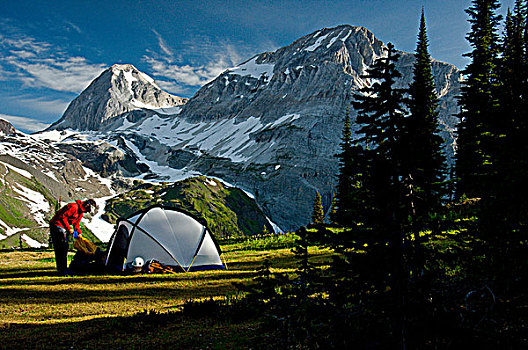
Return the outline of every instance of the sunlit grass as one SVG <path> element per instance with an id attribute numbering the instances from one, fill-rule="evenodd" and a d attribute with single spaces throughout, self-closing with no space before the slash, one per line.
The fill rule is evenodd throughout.
<path id="1" fill-rule="evenodd" d="M 295 268 L 295 262 L 290 248 L 262 250 L 251 249 L 259 245 L 252 241 L 230 242 L 222 247 L 222 257 L 228 269 L 164 275 L 140 275 L 126 276 L 102 275 L 63 277 L 56 276 L 53 251 L 8 251 L 0 252 L 0 322 L 4 324 L 24 324 L 28 323 L 51 324 L 80 321 L 104 317 L 130 316 L 145 311 L 161 312 L 178 310 L 188 300 L 201 300 L 207 298 L 223 298 L 238 292 L 233 283 L 245 283 L 252 279 L 256 270 L 265 259 L 270 259 L 275 272 L 292 272 Z M 328 256 L 329 251 L 314 246 L 311 251 L 315 258 Z M 284 237 L 279 240 L 286 240 L 288 245 L 293 241 Z"/>

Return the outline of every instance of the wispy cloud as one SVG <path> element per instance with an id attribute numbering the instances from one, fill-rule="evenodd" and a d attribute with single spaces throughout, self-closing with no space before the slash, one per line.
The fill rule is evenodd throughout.
<path id="1" fill-rule="evenodd" d="M 46 42 L 42 42 L 23 34 L 7 37 L 0 34 L 0 72 L 7 73 L 10 79 L 18 80 L 28 87 L 48 88 L 56 91 L 79 92 L 86 88 L 92 80 L 106 68 L 106 64 L 91 63 L 85 57 L 71 56 L 63 49 Z"/>
<path id="2" fill-rule="evenodd" d="M 0 118 L 4 119 L 8 121 L 16 128 L 23 131 L 35 132 L 43 130 L 47 128 L 50 124 L 43 123 L 39 120 L 27 117 L 8 115 L 4 114 L 0 114 Z"/>
<path id="3" fill-rule="evenodd" d="M 81 34 L 82 32 L 82 30 L 76 25 L 72 22 L 70 21 L 65 21 L 65 22 L 67 26 L 67 30 L 70 30 L 70 28 L 74 30 L 78 33 Z"/>
<path id="4" fill-rule="evenodd" d="M 226 69 L 233 66 L 233 62 L 229 61 L 225 55 L 217 54 L 214 60 L 204 65 L 193 66 L 188 64 L 184 65 L 180 65 L 164 58 L 156 58 L 145 56 L 144 58 L 156 76 L 161 76 L 175 81 L 184 85 L 195 86 L 200 86 L 207 83 L 216 77 Z"/>
<path id="5" fill-rule="evenodd" d="M 168 80 L 157 78 L 156 81 L 157 85 L 162 89 L 176 95 L 184 97 L 190 96 L 194 93 L 196 89 L 183 86 L 181 86 L 183 85 L 172 80 Z"/>
<path id="6" fill-rule="evenodd" d="M 147 50 L 147 54 L 143 55 L 143 60 L 149 65 L 150 71 L 149 73 L 153 75 L 160 86 L 173 93 L 187 93 L 210 82 L 227 69 L 235 66 L 240 63 L 243 59 L 248 59 L 257 52 L 258 48 L 232 44 L 215 42 L 207 38 L 195 38 L 184 44 L 182 50 L 174 51 L 157 31 L 153 30 L 158 40 L 158 51 Z M 187 57 L 186 63 L 181 57 Z"/>
<path id="7" fill-rule="evenodd" d="M 38 97 L 34 97 L 29 95 L 17 95 L 8 97 L 9 100 L 14 101 L 18 104 L 22 104 L 28 109 L 40 113 L 55 115 L 62 115 L 70 103 L 70 99 L 66 100 L 55 98 Z"/>
<path id="8" fill-rule="evenodd" d="M 174 56 L 173 55 L 173 53 L 166 41 L 163 38 L 155 29 L 152 29 L 153 32 L 156 36 L 158 40 L 158 43 L 159 47 L 164 54 L 170 57 Z"/>

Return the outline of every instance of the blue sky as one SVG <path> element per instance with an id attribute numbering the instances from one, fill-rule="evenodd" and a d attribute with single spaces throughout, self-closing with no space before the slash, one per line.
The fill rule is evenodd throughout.
<path id="1" fill-rule="evenodd" d="M 237 0 L 170 1 L 166 0 L 0 0 L 0 117 L 8 120 L 19 129 L 26 132 L 38 131 L 60 118 L 67 105 L 105 69 L 115 63 L 129 63 L 153 77 L 162 88 L 176 95 L 190 97 L 204 84 L 213 79 L 224 70 L 241 62 L 260 52 L 272 51 L 318 29 L 345 24 L 368 27 L 381 41 L 394 43 L 399 50 L 414 52 L 421 6 L 425 6 L 431 54 L 434 58 L 463 68 L 468 62 L 462 55 L 470 50 L 464 37 L 469 28 L 464 10 L 470 6 L 471 0 L 294 0 L 267 1 Z M 503 12 L 509 7 L 513 7 L 514 0 L 502 0 Z"/>

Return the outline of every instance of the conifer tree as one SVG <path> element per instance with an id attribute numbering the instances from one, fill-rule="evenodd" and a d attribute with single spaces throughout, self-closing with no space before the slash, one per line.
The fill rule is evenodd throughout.
<path id="1" fill-rule="evenodd" d="M 408 217 L 404 205 L 403 172 L 408 150 L 404 135 L 405 115 L 405 89 L 395 88 L 396 79 L 401 76 L 395 67 L 399 56 L 390 42 L 387 46 L 387 55 L 376 60 L 372 66 L 368 68 L 364 78 L 371 79 L 372 84 L 360 90 L 361 94 L 355 95 L 354 108 L 358 111 L 357 122 L 360 126 L 356 146 L 360 148 L 359 144 L 368 145 L 361 154 L 362 172 L 361 197 L 364 222 L 356 227 L 358 231 L 349 244 L 357 249 L 359 244 L 367 249 L 364 259 L 382 266 L 360 277 L 356 283 L 365 283 L 379 289 L 383 284 L 391 286 L 391 299 L 394 306 L 393 331 L 403 347 L 406 340 L 399 336 L 405 333 L 404 300 L 406 276 L 403 265 L 403 226 Z"/>
<path id="2" fill-rule="evenodd" d="M 515 132 L 522 123 L 524 118 L 523 107 L 523 98 L 525 98 L 523 93 L 526 82 L 525 42 L 524 35 L 526 24 L 525 11 L 521 1 L 517 0 L 515 6 L 513 15 L 508 8 L 502 46 L 502 56 L 500 62 L 498 71 L 500 85 L 497 93 L 500 100 L 500 106 L 502 118 L 499 132 L 502 134 L 508 133 L 507 139 L 518 137 Z"/>
<path id="3" fill-rule="evenodd" d="M 354 108 L 358 111 L 357 122 L 361 128 L 356 132 L 359 136 L 357 143 L 368 144 L 368 148 L 364 149 L 363 160 L 364 181 L 363 186 L 369 194 L 371 203 L 364 203 L 373 210 L 372 223 L 385 229 L 389 226 L 393 226 L 390 230 L 395 231 L 402 214 L 401 191 L 404 160 L 407 156 L 407 148 L 403 134 L 404 118 L 406 112 L 404 104 L 405 100 L 404 95 L 407 90 L 394 87 L 397 78 L 401 77 L 395 65 L 400 56 L 395 51 L 393 45 L 389 42 L 387 56 L 380 58 L 368 69 L 365 78 L 372 79 L 374 83 L 360 90 L 363 94 L 355 96 Z"/>
<path id="4" fill-rule="evenodd" d="M 435 211 L 440 206 L 445 189 L 443 183 L 445 179 L 445 157 L 442 150 L 443 139 L 439 136 L 438 113 L 438 99 L 432 73 L 431 60 L 428 50 L 428 41 L 424 10 L 422 9 L 418 39 L 415 55 L 416 59 L 413 70 L 413 80 L 409 88 L 410 98 L 408 102 L 410 114 L 406 119 L 404 131 L 408 149 L 407 157 L 403 158 L 404 164 L 403 175 L 407 182 L 413 189 L 414 194 L 413 207 L 418 217 L 426 217 L 428 213 Z"/>
<path id="5" fill-rule="evenodd" d="M 368 221 L 367 212 L 364 208 L 371 207 L 369 203 L 371 194 L 368 186 L 366 186 L 372 166 L 372 162 L 368 143 L 366 149 L 356 137 L 353 141 L 350 126 L 349 110 L 347 106 L 341 146 L 342 151 L 337 156 L 340 160 L 337 191 L 335 201 L 332 205 L 332 221 L 342 226 L 350 227 Z"/>
<path id="6" fill-rule="evenodd" d="M 457 162 L 458 192 L 481 198 L 478 209 L 478 233 L 481 244 L 477 245 L 475 251 L 486 258 L 480 265 L 492 280 L 496 282 L 496 287 L 508 288 L 515 279 L 527 271 L 525 243 L 528 221 L 528 206 L 522 194 L 528 190 L 525 179 L 528 169 L 526 155 L 528 148 L 525 141 L 528 136 L 526 125 L 526 28 L 526 1 L 516 1 L 513 14 L 508 10 L 503 41 L 499 40 L 497 33 L 498 22 L 502 18 L 495 13 L 499 7 L 498 1 L 475 0 L 469 10 L 471 30 L 467 37 L 474 50 L 467 56 L 472 60 L 465 71 L 467 77 L 462 89 L 461 104 L 462 110 L 460 115 L 463 119 L 459 126 L 459 132 Z"/>
<path id="7" fill-rule="evenodd" d="M 367 74 L 363 77 L 370 79 L 375 83 L 361 89 L 362 95 L 355 95 L 354 109 L 358 110 L 357 122 L 362 127 L 356 132 L 361 136 L 357 141 L 367 143 L 392 164 L 394 168 L 401 171 L 402 147 L 402 140 L 401 133 L 405 112 L 404 101 L 405 89 L 393 87 L 397 78 L 401 77 L 395 65 L 400 56 L 395 50 L 393 44 L 389 42 L 387 56 L 376 60 L 373 65 L 367 69 Z"/>
<path id="8" fill-rule="evenodd" d="M 466 10 L 470 18 L 471 30 L 466 37 L 473 49 L 470 53 L 464 55 L 472 60 L 463 72 L 465 79 L 462 85 L 459 103 L 461 110 L 459 115 L 460 121 L 458 128 L 456 175 L 458 179 L 457 188 L 457 195 L 465 194 L 471 197 L 479 197 L 485 194 L 487 187 L 491 184 L 493 176 L 493 155 L 496 138 L 495 127 L 500 123 L 497 113 L 496 85 L 497 81 L 497 67 L 499 48 L 499 43 L 497 29 L 502 16 L 495 14 L 500 5 L 498 0 L 473 0 L 471 7 Z"/>
<path id="9" fill-rule="evenodd" d="M 342 225 L 346 225 L 348 220 L 352 215 L 350 212 L 352 207 L 351 203 L 352 183 L 353 167 L 351 151 L 352 153 L 352 137 L 350 125 L 349 107 L 347 106 L 346 111 L 340 147 L 341 147 L 341 153 L 337 154 L 339 161 L 339 169 L 335 212 L 336 210 L 335 220 Z"/>
<path id="10" fill-rule="evenodd" d="M 517 169 L 523 169 L 522 164 L 525 157 L 523 153 L 519 148 L 523 146 L 526 135 L 526 112 L 524 108 L 526 96 L 526 79 L 525 42 L 524 35 L 526 23 L 525 10 L 521 1 L 517 0 L 515 6 L 513 15 L 508 8 L 502 45 L 502 55 L 499 64 L 499 85 L 497 91 L 500 106 L 499 111 L 501 123 L 498 128 L 497 132 L 500 136 L 496 145 L 498 178 L 511 177 L 513 181 L 518 180 Z M 496 186 L 496 195 L 500 195 L 504 188 L 497 189 L 504 186 Z M 523 185 L 519 182 L 516 186 Z"/>
<path id="11" fill-rule="evenodd" d="M 337 197 L 333 196 L 329 213 L 329 218 L 331 223 L 333 224 L 337 224 L 337 203 L 336 198 Z"/>
<path id="12" fill-rule="evenodd" d="M 313 204 L 312 219 L 312 223 L 315 224 L 320 224 L 324 223 L 324 213 L 321 198 L 319 191 L 316 191 L 316 193 Z"/>

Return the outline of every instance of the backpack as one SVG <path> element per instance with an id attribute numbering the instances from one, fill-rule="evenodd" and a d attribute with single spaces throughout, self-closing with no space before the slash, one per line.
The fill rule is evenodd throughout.
<path id="1" fill-rule="evenodd" d="M 176 274 L 176 272 L 172 268 L 168 266 L 163 264 L 156 260 L 151 260 L 146 263 L 143 268 L 143 272 L 150 274 L 163 274 L 167 273 Z"/>
<path id="2" fill-rule="evenodd" d="M 97 247 L 94 243 L 80 235 L 79 235 L 74 242 L 74 248 L 80 252 L 86 255 L 94 255 L 97 249 Z"/>

